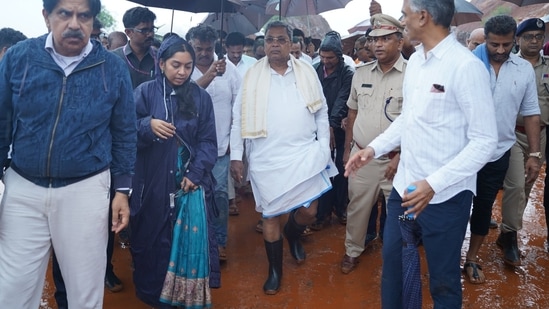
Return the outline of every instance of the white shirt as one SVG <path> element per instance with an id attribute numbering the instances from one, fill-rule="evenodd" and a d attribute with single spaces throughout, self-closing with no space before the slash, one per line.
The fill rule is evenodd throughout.
<path id="1" fill-rule="evenodd" d="M 49 52 L 53 59 L 56 63 L 64 72 L 66 76 L 70 75 L 75 68 L 76 68 L 78 64 L 82 62 L 85 57 L 93 50 L 93 46 L 90 40 L 88 43 L 83 49 L 79 55 L 70 57 L 68 56 L 64 56 L 60 54 L 55 50 L 53 40 L 53 35 L 50 31 L 46 39 L 45 45 L 45 49 Z"/>
<path id="2" fill-rule="evenodd" d="M 241 79 L 245 76 L 244 75 L 251 66 L 257 62 L 257 59 L 246 55 L 242 55 L 241 59 L 236 65 L 236 69 Z"/>
<path id="3" fill-rule="evenodd" d="M 524 116 L 540 115 L 540 110 L 538 102 L 537 87 L 535 73 L 531 64 L 527 61 L 511 53 L 509 59 L 502 64 L 497 78 L 492 65 L 490 68 L 490 80 L 497 122 L 498 136 L 498 144 L 497 149 L 490 161 L 495 161 L 503 156 L 512 146 L 515 142 L 516 138 L 515 131 L 516 120 L 519 113 Z"/>
<path id="4" fill-rule="evenodd" d="M 209 93 L 212 99 L 214 111 L 218 149 L 218 156 L 222 156 L 226 154 L 229 145 L 231 124 L 232 120 L 232 108 L 241 83 L 241 79 L 234 65 L 230 61 L 226 61 L 226 72 L 221 76 L 216 76 L 205 90 Z M 199 69 L 195 68 L 191 77 L 191 79 L 195 81 L 204 75 Z"/>
<path id="5" fill-rule="evenodd" d="M 414 182 L 425 179 L 436 193 L 430 203 L 437 204 L 445 201 L 466 189 L 476 194 L 476 174 L 491 158 L 497 146 L 497 132 L 494 105 L 489 86 L 489 75 L 483 63 L 457 41 L 454 35 L 449 35 L 425 55 L 423 46 L 419 46 L 408 62 L 403 85 L 403 108 L 401 116 L 396 119 L 387 130 L 370 144 L 377 158 L 401 145 L 401 158 L 393 184 L 398 193 L 402 196 L 407 186 Z"/>

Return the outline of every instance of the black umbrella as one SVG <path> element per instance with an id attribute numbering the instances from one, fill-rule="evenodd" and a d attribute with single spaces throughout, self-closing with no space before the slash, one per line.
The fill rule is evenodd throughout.
<path id="1" fill-rule="evenodd" d="M 456 26 L 467 23 L 480 21 L 483 14 L 479 9 L 469 2 L 465 0 L 454 0 L 455 7 L 455 11 L 454 16 L 452 21 L 452 25 Z"/>
<path id="2" fill-rule="evenodd" d="M 403 308 L 412 309 L 422 309 L 422 304 L 421 277 L 420 272 L 420 260 L 419 253 L 417 248 L 421 239 L 420 227 L 415 220 L 413 214 L 399 216 L 399 223 L 403 242 L 402 253 L 402 262 L 403 284 L 402 294 L 403 298 Z M 413 185 L 409 185 L 407 189 L 408 194 L 412 193 L 417 188 Z"/>
<path id="3" fill-rule="evenodd" d="M 549 0 L 502 0 L 504 1 L 513 3 L 519 6 L 523 6 L 532 5 L 536 4 L 549 3 Z"/>
<path id="4" fill-rule="evenodd" d="M 240 0 L 128 0 L 128 1 L 151 7 L 163 8 L 196 13 L 207 12 L 234 12 L 238 10 L 242 4 Z"/>
<path id="5" fill-rule="evenodd" d="M 145 6 L 170 9 L 195 13 L 208 12 L 219 13 L 223 16 L 224 12 L 235 12 L 244 4 L 239 0 L 128 0 L 128 1 L 140 4 Z M 173 29 L 173 13 L 172 16 L 171 32 Z M 223 26 L 223 18 L 221 18 L 221 30 Z"/>

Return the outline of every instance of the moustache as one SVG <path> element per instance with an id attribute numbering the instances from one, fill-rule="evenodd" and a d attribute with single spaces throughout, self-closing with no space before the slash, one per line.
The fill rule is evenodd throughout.
<path id="1" fill-rule="evenodd" d="M 64 38 L 73 38 L 84 39 L 84 35 L 81 31 L 77 30 L 68 30 L 64 32 L 62 36 Z"/>

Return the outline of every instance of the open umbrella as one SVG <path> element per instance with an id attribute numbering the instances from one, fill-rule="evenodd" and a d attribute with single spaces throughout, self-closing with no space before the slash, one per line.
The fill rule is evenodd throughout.
<path id="1" fill-rule="evenodd" d="M 257 24 L 254 24 L 247 16 L 240 12 L 234 13 L 228 13 L 224 14 L 223 21 L 223 29 L 221 26 L 221 15 L 218 13 L 210 13 L 202 22 L 202 24 L 210 25 L 215 28 L 223 30 L 228 33 L 235 32 L 239 32 L 247 36 L 247 35 L 257 33 L 265 23 L 264 19 L 260 19 Z"/>
<path id="2" fill-rule="evenodd" d="M 513 3 L 519 6 L 523 6 L 532 5 L 536 4 L 549 3 L 549 0 L 502 0 L 504 1 Z"/>
<path id="3" fill-rule="evenodd" d="M 370 19 L 367 19 L 360 22 L 351 28 L 347 29 L 350 34 L 361 31 L 366 32 L 371 26 Z"/>
<path id="4" fill-rule="evenodd" d="M 235 12 L 242 6 L 242 2 L 239 0 L 128 0 L 128 1 L 151 7 L 163 8 L 196 13 L 205 12 Z"/>
<path id="5" fill-rule="evenodd" d="M 479 21 L 481 21 L 482 16 L 483 12 L 479 10 L 479 9 L 469 2 L 465 0 L 454 0 L 455 8 L 455 13 L 452 22 L 452 26 L 457 26 L 463 24 Z"/>
<path id="6" fill-rule="evenodd" d="M 244 4 L 239 0 L 165 0 L 128 0 L 128 1 L 151 7 L 163 8 L 196 13 L 205 12 L 218 12 L 222 15 L 226 12 L 235 12 Z M 173 29 L 173 10 L 172 15 L 171 32 Z"/>
<path id="7" fill-rule="evenodd" d="M 266 7 L 266 13 L 273 15 L 279 14 L 279 17 L 286 16 L 316 15 L 320 13 L 345 7 L 351 0 L 268 0 Z"/>

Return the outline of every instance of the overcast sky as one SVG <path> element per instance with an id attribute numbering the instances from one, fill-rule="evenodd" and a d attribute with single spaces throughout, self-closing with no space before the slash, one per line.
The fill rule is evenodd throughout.
<path id="1" fill-rule="evenodd" d="M 10 27 L 20 31 L 29 37 L 34 37 L 43 34 L 47 31 L 41 12 L 42 8 L 42 0 L 1 0 L 11 2 L 0 11 L 0 28 L 6 27 Z M 370 0 L 353 0 L 344 8 L 320 14 L 325 17 L 332 29 L 338 31 L 344 36 L 348 34 L 347 29 L 364 20 L 369 18 L 369 8 Z M 116 30 L 123 30 L 122 17 L 125 11 L 138 5 L 134 3 L 126 0 L 103 0 L 102 3 L 113 16 L 117 22 Z M 207 14 L 194 14 L 175 11 L 174 32 L 182 34 L 186 33 L 186 30 L 202 21 Z M 170 31 L 172 10 L 159 9 L 151 8 L 157 16 L 156 26 L 161 26 L 159 33 L 161 34 Z M 396 18 L 401 16 L 400 12 L 402 4 L 401 0 L 377 0 L 382 6 L 384 12 Z"/>

